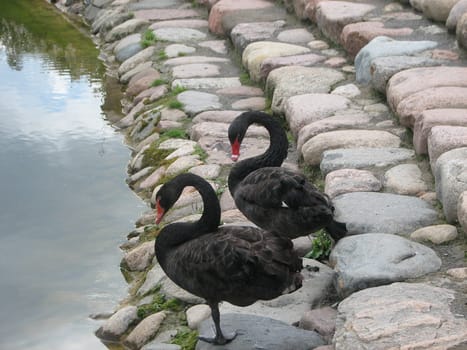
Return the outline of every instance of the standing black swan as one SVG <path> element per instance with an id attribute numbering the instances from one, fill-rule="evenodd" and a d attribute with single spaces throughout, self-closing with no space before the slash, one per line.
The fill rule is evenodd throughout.
<path id="1" fill-rule="evenodd" d="M 279 167 L 287 156 L 288 142 L 286 134 L 281 125 L 268 114 L 256 111 L 243 113 L 234 119 L 229 127 L 228 134 L 232 150 L 232 160 L 236 161 L 239 156 L 241 143 L 249 126 L 254 123 L 264 126 L 268 130 L 270 137 L 270 145 L 264 154 L 241 161 L 234 165 L 229 175 L 228 186 L 237 207 L 247 218 L 264 230 L 277 232 L 281 234 L 285 233 L 291 239 L 312 233 L 323 227 L 336 242 L 347 234 L 346 225 L 338 222 L 333 219 L 334 208 L 328 196 L 322 193 L 302 175 Z"/>
<path id="2" fill-rule="evenodd" d="M 220 327 L 219 302 L 226 301 L 239 306 L 247 306 L 260 299 L 269 300 L 301 287 L 302 277 L 300 273 L 302 266 L 301 259 L 294 253 L 292 243 L 289 239 L 257 228 L 245 226 L 227 226 L 219 227 L 221 211 L 218 199 L 212 187 L 203 179 L 197 175 L 186 173 L 178 176 L 165 184 L 156 194 L 157 224 L 178 199 L 185 186 L 194 186 L 202 196 L 204 208 L 201 218 L 196 222 L 173 223 L 166 226 L 160 231 L 155 243 L 155 253 L 159 263 L 169 278 L 185 290 L 205 299 L 211 310 L 215 328 L 215 338 L 200 336 L 199 339 L 216 344 L 224 344 L 232 340 L 236 335 L 235 333 L 223 334 Z"/>

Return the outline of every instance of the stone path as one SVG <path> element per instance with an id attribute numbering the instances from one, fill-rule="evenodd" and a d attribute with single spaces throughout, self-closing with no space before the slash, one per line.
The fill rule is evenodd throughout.
<path id="1" fill-rule="evenodd" d="M 108 68 L 126 87 L 122 105 L 126 116 L 116 124 L 126 132 L 129 146 L 135 151 L 129 165 L 128 185 L 149 203 L 164 180 L 186 170 L 208 178 L 220 195 L 223 223 L 249 224 L 235 206 L 225 186 L 230 164 L 227 130 L 230 121 L 244 110 L 265 110 L 284 117 L 295 142 L 285 166 L 297 169 L 322 171 L 312 179 L 324 184 L 323 190 L 333 198 L 338 220 L 345 221 L 351 235 L 336 244 L 326 265 L 306 259 L 304 287 L 295 293 L 245 308 L 222 304 L 221 313 L 238 312 L 297 325 L 308 332 L 302 339 L 315 338 L 317 347 L 326 342 L 336 349 L 380 349 L 395 348 L 442 349 L 467 347 L 467 269 L 464 256 L 467 218 L 467 54 L 467 0 L 370 1 L 284 0 L 280 3 L 266 0 L 200 0 L 189 2 L 179 0 L 92 0 L 86 7 L 64 0 L 70 11 L 82 12 L 100 43 Z M 148 304 L 155 289 L 194 305 L 203 301 L 177 288 L 163 273 L 154 258 L 154 213 L 150 210 L 137 220 L 137 229 L 129 234 L 122 265 L 130 279 L 130 293 L 123 306 L 96 333 L 104 340 L 122 340 L 138 348 L 156 336 L 144 349 L 175 349 L 164 328 L 166 313 L 156 314 L 151 325 L 137 317 L 135 306 Z M 164 222 L 196 219 L 203 204 L 198 194 L 188 188 Z M 242 145 L 244 158 L 264 152 L 268 144 L 266 131 L 252 127 Z M 209 316 L 205 306 L 196 305 L 187 311 L 188 325 L 195 329 Z M 296 249 L 304 253 L 311 249 L 311 238 L 305 237 L 295 240 Z M 227 349 L 246 348 L 250 335 L 238 337 Z M 273 348 L 290 349 L 285 339 Z M 281 332 L 288 333 L 291 327 L 281 323 Z M 206 345 L 199 342 L 195 349 L 207 349 Z"/>

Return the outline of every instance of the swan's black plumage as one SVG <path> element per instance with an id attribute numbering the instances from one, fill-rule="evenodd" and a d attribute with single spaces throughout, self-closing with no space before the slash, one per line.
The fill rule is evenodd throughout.
<path id="1" fill-rule="evenodd" d="M 241 161 L 234 165 L 229 175 L 228 183 L 230 191 L 239 210 L 250 220 L 261 228 L 270 231 L 274 231 L 292 238 L 306 235 L 324 227 L 336 242 L 347 233 L 345 224 L 334 221 L 334 208 L 328 196 L 322 193 L 302 175 L 280 167 L 282 163 L 287 156 L 288 142 L 286 134 L 280 124 L 266 113 L 255 111 L 251 112 L 244 112 L 232 121 L 228 131 L 228 135 L 232 148 L 232 158 L 235 162 L 239 156 L 240 145 L 249 126 L 254 123 L 266 127 L 270 136 L 270 145 L 264 154 Z"/>
<path id="2" fill-rule="evenodd" d="M 172 207 L 186 186 L 194 186 L 202 196 L 204 208 L 201 218 L 196 222 L 171 223 L 162 229 L 155 242 L 155 253 L 159 263 L 170 279 L 184 289 L 205 299 L 211 308 L 216 331 L 215 338 L 200 337 L 200 339 L 223 345 L 236 335 L 224 335 L 220 329 L 218 303 L 223 300 L 241 306 L 249 305 L 258 300 L 270 300 L 288 291 L 295 290 L 301 286 L 301 260 L 295 253 L 290 239 L 257 228 L 245 226 L 227 226 L 219 227 L 221 211 L 217 196 L 211 186 L 202 178 L 193 174 L 182 174 L 165 184 L 156 194 L 157 218 L 156 222 L 159 223 L 166 211 Z"/>

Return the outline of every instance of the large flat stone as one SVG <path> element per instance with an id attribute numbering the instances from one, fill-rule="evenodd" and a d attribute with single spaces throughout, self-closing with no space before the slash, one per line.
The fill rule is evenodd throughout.
<path id="1" fill-rule="evenodd" d="M 230 62 L 229 59 L 223 57 L 207 56 L 187 56 L 185 57 L 178 57 L 169 59 L 164 62 L 165 67 L 166 66 L 173 66 L 189 64 L 215 63 L 225 63 Z"/>
<path id="2" fill-rule="evenodd" d="M 430 49 L 437 46 L 437 42 L 433 41 L 398 41 L 388 37 L 383 36 L 379 36 L 370 41 L 367 45 L 360 50 L 355 59 L 356 78 L 358 82 L 365 84 L 371 82 L 371 65 L 373 60 L 378 57 L 397 56 L 405 55 L 406 56 L 410 56 L 416 53 Z"/>
<path id="3" fill-rule="evenodd" d="M 387 88 L 387 96 L 388 102 L 393 110 L 396 110 L 399 104 L 403 100 L 410 96 L 427 89 L 439 87 L 467 87 L 467 67 L 424 67 L 422 68 L 415 68 L 402 71 L 394 75 L 389 81 Z"/>
<path id="4" fill-rule="evenodd" d="M 266 41 L 258 41 L 248 45 L 243 52 L 242 57 L 242 62 L 244 66 L 248 71 L 251 79 L 254 81 L 261 81 L 261 65 L 265 59 L 269 58 L 302 54 L 310 52 L 310 49 L 302 46 L 294 45 L 290 44 Z"/>
<path id="5" fill-rule="evenodd" d="M 184 104 L 183 108 L 186 113 L 190 115 L 194 115 L 203 111 L 221 109 L 222 106 L 217 95 L 207 93 L 190 90 L 189 91 L 185 91 L 177 95 L 177 100 Z"/>
<path id="6" fill-rule="evenodd" d="M 400 138 L 386 131 L 374 130 L 339 130 L 322 133 L 308 140 L 302 147 L 302 154 L 305 162 L 310 165 L 319 165 L 321 161 L 321 157 L 324 151 L 342 148 L 374 148 L 397 147 L 400 145 Z"/>
<path id="7" fill-rule="evenodd" d="M 333 203 L 336 209 L 335 219 L 340 222 L 345 222 L 347 225 L 347 229 L 350 234 L 356 234 L 376 232 L 382 233 L 401 234 L 408 234 L 421 227 L 434 224 L 438 218 L 438 213 L 433 209 L 431 205 L 419 198 L 394 194 L 370 192 L 355 192 L 341 195 L 334 198 Z"/>
<path id="8" fill-rule="evenodd" d="M 451 312 L 451 305 L 455 298 L 455 291 L 420 283 L 394 283 L 390 285 L 366 289 L 353 294 L 339 304 L 336 325 L 336 331 L 333 341 L 336 350 L 353 349 L 368 349 L 377 350 L 401 348 L 401 344 L 408 349 L 463 349 L 467 340 L 467 322 L 464 317 L 459 317 Z"/>
<path id="9" fill-rule="evenodd" d="M 263 22 L 241 23 L 235 26 L 230 33 L 230 37 L 235 48 L 241 54 L 248 44 L 258 41 L 263 41 L 267 40 L 272 39 L 275 35 L 280 29 L 285 24 L 284 21 L 276 21 L 274 22 Z"/>
<path id="10" fill-rule="evenodd" d="M 404 99 L 397 105 L 397 109 L 395 111 L 399 118 L 400 123 L 404 126 L 413 127 L 422 112 L 429 109 L 452 108 L 467 108 L 467 87 L 435 87 L 420 91 L 409 96 Z"/>
<path id="11" fill-rule="evenodd" d="M 128 36 L 124 38 L 115 46 L 114 51 L 115 56 L 118 62 L 122 62 L 134 55 L 143 49 L 141 42 L 141 33 L 137 33 Z"/>
<path id="12" fill-rule="evenodd" d="M 199 15 L 196 10 L 188 9 L 152 9 L 148 10 L 144 10 L 134 11 L 134 18 L 139 19 L 143 19 L 149 21 L 153 21 L 172 20 L 186 18 L 198 17 Z"/>
<path id="13" fill-rule="evenodd" d="M 374 88 L 382 93 L 386 93 L 387 83 L 392 76 L 399 72 L 419 67 L 441 66 L 446 61 L 432 59 L 427 57 L 409 56 L 388 56 L 386 57 L 380 57 L 373 59 L 370 67 L 371 83 Z"/>
<path id="14" fill-rule="evenodd" d="M 326 56 L 319 55 L 311 53 L 312 54 L 308 54 L 285 56 L 268 58 L 264 60 L 261 64 L 260 69 L 260 79 L 266 79 L 268 75 L 272 70 L 285 66 L 306 66 L 304 67 L 312 66 L 316 64 L 325 60 Z"/>
<path id="15" fill-rule="evenodd" d="M 403 148 L 355 148 L 345 149 L 341 148 L 327 151 L 324 151 L 320 166 L 321 171 L 325 174 L 335 170 L 351 168 L 360 169 L 374 169 L 385 168 L 389 166 L 398 164 L 410 160 L 415 159 L 415 152 L 409 149 Z"/>
<path id="16" fill-rule="evenodd" d="M 360 111 L 356 111 L 352 113 L 339 114 L 338 112 L 333 116 L 309 123 L 300 129 L 297 138 L 297 150 L 301 151 L 303 144 L 313 137 L 321 133 L 341 129 L 367 129 L 372 117 Z"/>
<path id="17" fill-rule="evenodd" d="M 339 71 L 331 68 L 311 67 L 290 66 L 276 69 L 269 74 L 267 81 L 267 91 L 274 90 L 271 107 L 274 113 L 282 113 L 286 111 L 286 106 L 289 97 L 306 94 L 326 93 L 330 91 L 333 85 L 345 79 L 345 76 Z"/>
<path id="18" fill-rule="evenodd" d="M 197 123 L 192 126 L 190 132 L 190 138 L 196 141 L 204 137 L 210 137 L 225 138 L 228 134 L 229 123 L 219 122 L 206 121 Z M 267 138 L 269 135 L 264 127 L 256 126 L 252 126 L 248 128 L 246 135 L 247 137 L 251 137 L 258 138 L 258 137 Z"/>
<path id="19" fill-rule="evenodd" d="M 372 21 L 367 22 L 361 22 L 348 24 L 343 28 L 340 39 L 341 43 L 349 54 L 354 58 L 360 50 L 371 40 L 378 36 L 397 37 L 410 35 L 413 31 L 413 29 L 405 27 L 406 28 L 386 28 L 382 22 Z"/>
<path id="20" fill-rule="evenodd" d="M 323 1 L 318 4 L 316 12 L 316 20 L 319 27 L 325 35 L 336 43 L 340 43 L 340 37 L 344 26 L 350 23 L 360 22 L 365 16 L 376 8 L 372 5 L 348 2 L 344 1 Z"/>
<path id="21" fill-rule="evenodd" d="M 126 21 L 113 28 L 105 37 L 105 42 L 112 42 L 125 37 L 136 32 L 149 25 L 149 23 L 147 20 L 134 18 Z"/>
<path id="22" fill-rule="evenodd" d="M 253 10 L 259 12 L 274 6 L 274 4 L 270 2 L 263 0 L 221 0 L 214 5 L 211 9 L 209 17 L 209 30 L 215 34 L 225 34 L 225 29 L 223 25 L 223 18 L 233 12 L 237 12 L 247 10 Z"/>
<path id="23" fill-rule="evenodd" d="M 331 199 L 342 194 L 352 192 L 379 192 L 382 186 L 381 181 L 376 178 L 370 171 L 354 169 L 341 169 L 334 171 L 327 174 L 325 180 L 325 192 Z"/>
<path id="24" fill-rule="evenodd" d="M 153 29 L 153 32 L 158 39 L 160 40 L 172 42 L 187 42 L 191 43 L 195 41 L 199 41 L 205 39 L 207 35 L 201 31 L 196 29 L 188 28 L 181 28 L 179 27 L 175 28 L 168 27 L 164 28 Z"/>
<path id="25" fill-rule="evenodd" d="M 238 313 L 255 315 L 267 317 L 291 324 L 298 322 L 304 313 L 320 304 L 326 297 L 333 287 L 334 271 L 326 265 L 314 260 L 304 258 L 303 263 L 304 267 L 302 274 L 304 278 L 302 287 L 292 293 L 283 295 L 268 301 L 258 301 L 251 305 L 244 307 L 240 307 L 227 303 L 223 303 L 220 308 L 221 313 Z"/>
<path id="26" fill-rule="evenodd" d="M 204 77 L 202 78 L 195 78 L 177 79 L 173 80 L 172 84 L 172 88 L 178 86 L 183 87 L 189 89 L 200 89 L 215 90 L 225 88 L 233 87 L 237 87 L 241 86 L 240 78 L 236 77 L 220 77 L 210 78 Z"/>
<path id="27" fill-rule="evenodd" d="M 118 72 L 119 76 L 123 76 L 123 75 L 139 65 L 146 62 L 150 61 L 154 55 L 156 51 L 156 49 L 154 46 L 150 46 L 134 55 L 123 62 L 118 69 Z"/>
<path id="28" fill-rule="evenodd" d="M 405 279 L 420 277 L 428 273 L 437 271 L 441 265 L 441 260 L 433 250 L 421 244 L 393 234 L 373 233 L 346 237 L 340 240 L 331 252 L 330 263 L 337 273 L 335 284 L 339 295 L 345 297 L 356 291 L 367 288 L 407 280 Z"/>
<path id="29" fill-rule="evenodd" d="M 160 9 L 172 7 L 176 5 L 180 6 L 183 2 L 178 0 L 156 0 L 158 1 L 150 0 L 140 0 L 137 2 L 133 2 L 128 5 L 128 9 L 131 11 L 145 10 L 152 9 Z"/>
<path id="30" fill-rule="evenodd" d="M 223 332 L 237 332 L 237 336 L 233 341 L 228 344 L 223 346 L 224 349 L 229 350 L 263 349 L 274 350 L 285 350 L 289 349 L 300 350 L 306 350 L 315 348 L 324 343 L 320 336 L 314 331 L 306 331 L 277 320 L 253 315 L 229 314 L 221 314 L 220 321 Z M 199 330 L 200 334 L 212 334 L 213 321 L 210 319 L 203 322 Z M 219 346 L 198 340 L 195 350 L 218 350 Z"/>
<path id="31" fill-rule="evenodd" d="M 432 128 L 435 126 L 445 125 L 454 126 L 462 126 L 467 127 L 467 109 L 430 109 L 422 112 L 420 116 L 415 122 L 413 130 L 413 142 L 415 151 L 419 154 L 428 154 L 428 149 L 427 140 Z"/>
<path id="32" fill-rule="evenodd" d="M 208 22 L 207 20 L 199 19 L 180 19 L 176 20 L 171 20 L 159 21 L 150 25 L 149 28 L 153 30 L 155 29 L 162 28 L 171 28 L 175 27 L 188 28 L 207 28 L 208 26 Z"/>
<path id="33" fill-rule="evenodd" d="M 216 76 L 220 75 L 220 70 L 219 66 L 213 64 L 209 64 L 192 64 L 175 66 L 172 71 L 172 76 L 175 78 L 182 78 L 203 77 L 207 77 Z"/>
<path id="34" fill-rule="evenodd" d="M 454 223 L 457 219 L 457 210 L 458 202 L 462 193 L 467 190 L 467 147 L 454 149 L 445 153 L 439 157 L 435 165 L 434 169 L 437 199 L 442 203 L 444 212 L 447 222 Z"/>

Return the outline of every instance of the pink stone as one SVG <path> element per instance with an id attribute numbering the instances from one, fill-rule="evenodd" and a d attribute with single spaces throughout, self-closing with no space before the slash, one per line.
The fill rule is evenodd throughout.
<path id="1" fill-rule="evenodd" d="M 189 9 L 149 9 L 145 10 L 134 11 L 134 19 L 141 19 L 153 21 L 169 20 L 174 19 L 186 18 L 195 17 L 199 17 L 199 13 L 197 11 Z"/>
<path id="2" fill-rule="evenodd" d="M 436 50 L 432 50 L 431 55 L 432 53 L 431 57 L 434 59 L 447 60 L 455 61 L 459 59 L 459 54 L 455 52 L 448 50 L 434 49 Z"/>
<path id="3" fill-rule="evenodd" d="M 246 10 L 256 10 L 260 11 L 265 8 L 271 7 L 275 4 L 268 1 L 262 0 L 219 0 L 211 9 L 209 16 L 209 28 L 212 33 L 217 34 L 224 34 L 224 29 L 222 23 L 222 19 L 226 14 L 237 11 Z"/>
<path id="4" fill-rule="evenodd" d="M 133 101 L 133 105 L 137 104 L 141 101 L 146 99 L 150 99 L 151 102 L 155 100 L 156 100 L 164 95 L 168 92 L 168 88 L 167 85 L 159 85 L 161 86 L 152 87 L 148 89 L 143 91 L 136 96 Z"/>
<path id="5" fill-rule="evenodd" d="M 370 41 L 377 36 L 388 36 L 390 37 L 410 35 L 414 30 L 410 28 L 385 28 L 383 22 L 362 22 L 349 24 L 344 27 L 341 36 L 341 43 L 349 54 L 354 58 L 360 50 L 362 48 Z"/>
<path id="6" fill-rule="evenodd" d="M 251 86 L 244 86 L 243 84 L 243 86 L 227 88 L 220 89 L 216 91 L 217 96 L 218 95 L 233 96 L 263 96 L 263 90 L 259 88 Z"/>
<path id="7" fill-rule="evenodd" d="M 324 2 L 320 2 L 317 7 L 316 16 L 317 23 L 323 33 L 334 42 L 339 43 L 342 30 L 348 24 L 362 21 L 365 15 L 375 9 L 375 6 L 366 4 L 355 3 L 343 1 L 326 1 Z"/>
<path id="8" fill-rule="evenodd" d="M 456 148 L 467 147 L 467 127 L 451 126 L 434 126 L 431 130 L 428 139 L 428 150 L 431 164 L 433 169 L 434 165 L 439 156 L 446 152 Z"/>
<path id="9" fill-rule="evenodd" d="M 130 80 L 130 82 L 126 91 L 126 95 L 129 96 L 134 96 L 151 87 L 151 85 L 154 81 L 160 77 L 160 73 L 154 69 L 151 70 L 153 71 L 149 71 L 145 76 L 141 77 L 138 79 L 133 79 L 140 74 L 138 74 Z"/>
<path id="10" fill-rule="evenodd" d="M 230 123 L 242 112 L 240 111 L 227 110 L 224 110 L 220 111 L 205 111 L 198 114 L 193 118 L 193 123 L 208 122 Z"/>
<path id="11" fill-rule="evenodd" d="M 331 341 L 333 335 L 335 331 L 337 312 L 338 311 L 328 306 L 325 307 L 314 309 L 306 312 L 302 317 L 299 324 L 300 328 L 312 331 L 317 331 L 327 341 Z"/>
<path id="12" fill-rule="evenodd" d="M 432 128 L 439 125 L 458 126 L 463 126 L 467 127 L 467 109 L 434 109 L 424 111 L 416 121 L 414 125 L 413 135 L 413 142 L 415 150 L 418 154 L 427 154 L 428 152 L 427 142 L 428 136 Z"/>
<path id="13" fill-rule="evenodd" d="M 302 55 L 297 55 L 277 57 L 270 57 L 263 60 L 260 66 L 260 75 L 261 79 L 265 79 L 272 70 L 280 67 L 293 65 L 296 66 L 312 66 L 324 60 L 326 57 L 321 55 L 313 54 L 306 54 Z"/>
<path id="14" fill-rule="evenodd" d="M 208 22 L 207 20 L 197 19 L 188 19 L 184 20 L 183 19 L 179 20 L 172 20 L 162 21 L 154 23 L 149 27 L 150 29 L 167 28 L 173 27 L 190 28 L 207 28 L 208 26 Z"/>
<path id="15" fill-rule="evenodd" d="M 308 0 L 308 2 L 306 6 L 305 7 L 305 12 L 309 20 L 316 24 L 316 14 L 317 8 L 319 3 L 323 1 L 328 1 L 326 0 Z"/>
<path id="16" fill-rule="evenodd" d="M 374 176 L 372 172 L 366 170 L 352 169 L 338 169 L 340 170 L 333 171 L 327 174 L 325 180 L 325 193 L 333 198 L 341 194 L 353 192 L 379 192 L 382 186 L 381 182 Z"/>
<path id="17" fill-rule="evenodd" d="M 347 63 L 347 60 L 343 57 L 331 57 L 324 62 L 325 65 L 332 68 L 336 68 L 341 67 Z"/>
<path id="18" fill-rule="evenodd" d="M 392 76 L 387 85 L 386 92 L 388 102 L 392 109 L 396 110 L 400 102 L 405 98 L 413 94 L 426 89 L 435 87 L 452 86 L 467 87 L 467 67 L 423 67 L 421 68 L 415 68 L 402 71 Z"/>
<path id="19" fill-rule="evenodd" d="M 400 123 L 405 126 L 412 127 L 423 111 L 428 109 L 443 108 L 467 108 L 467 87 L 436 87 L 424 90 L 423 90 L 411 95 L 400 102 L 397 107 L 396 112 L 398 114 Z"/>
<path id="20" fill-rule="evenodd" d="M 460 0 L 453 6 L 446 21 L 446 27 L 450 30 L 455 31 L 458 21 L 463 14 L 467 12 L 467 0 Z"/>
<path id="21" fill-rule="evenodd" d="M 160 180 L 165 174 L 166 167 L 161 167 L 156 170 L 149 176 L 143 181 L 138 186 L 140 190 L 149 190 L 153 188 Z"/>
<path id="22" fill-rule="evenodd" d="M 250 98 L 242 99 L 232 103 L 232 109 L 239 110 L 263 110 L 266 106 L 266 101 L 264 97 L 252 97 Z"/>

